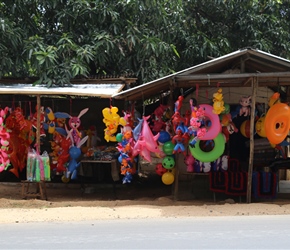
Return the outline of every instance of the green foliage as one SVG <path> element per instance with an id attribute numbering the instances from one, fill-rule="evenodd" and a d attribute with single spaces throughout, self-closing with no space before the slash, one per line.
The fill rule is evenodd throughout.
<path id="1" fill-rule="evenodd" d="M 112 75 L 120 75 L 130 73 L 138 77 L 140 84 L 208 60 L 208 56 L 217 57 L 244 47 L 251 47 L 260 49 L 290 59 L 289 46 L 289 36 L 290 2 L 277 0 L 210 0 L 206 1 L 198 0 L 105 0 L 6 0 L 0 2 L 0 76 L 36 76 L 40 79 L 35 84 L 57 85 L 62 86 L 70 83 L 70 79 L 77 77 L 84 77 L 101 73 Z"/>

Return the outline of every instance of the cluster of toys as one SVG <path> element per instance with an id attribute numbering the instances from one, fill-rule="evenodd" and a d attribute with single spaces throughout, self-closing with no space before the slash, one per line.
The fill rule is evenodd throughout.
<path id="1" fill-rule="evenodd" d="M 121 165 L 120 171 L 123 176 L 123 183 L 131 183 L 133 176 L 137 172 L 136 165 L 139 156 L 150 163 L 152 154 L 162 159 L 162 163 L 156 164 L 156 173 L 160 175 L 163 183 L 169 185 L 174 182 L 175 162 L 175 155 L 180 153 L 184 155 L 188 172 L 198 172 L 213 168 L 212 165 L 217 163 L 224 153 L 225 144 L 231 134 L 238 131 L 233 122 L 231 117 L 229 105 L 225 104 L 223 100 L 222 89 L 220 88 L 213 96 L 213 105 L 205 104 L 198 105 L 195 99 L 189 99 L 190 109 L 183 115 L 181 111 L 183 106 L 184 96 L 179 96 L 174 105 L 174 112 L 172 116 L 168 115 L 169 106 L 162 104 L 156 109 L 151 116 L 143 116 L 134 128 L 132 118 L 133 115 L 128 112 L 124 112 L 124 117 L 121 117 L 117 114 L 118 108 L 114 107 L 107 108 L 103 110 L 104 120 L 106 127 L 104 136 L 110 140 L 118 142 L 118 149 L 120 154 L 118 159 Z M 210 151 L 204 151 L 200 143 L 202 140 L 212 147 Z M 117 133 L 116 128 L 121 125 L 121 132 Z M 108 131 L 113 133 L 108 137 Z"/>
<path id="2" fill-rule="evenodd" d="M 251 97 L 241 97 L 240 105 L 235 112 L 230 112 L 230 106 L 224 102 L 221 87 L 213 95 L 212 104 L 198 104 L 194 98 L 190 99 L 188 109 L 182 114 L 184 97 L 180 95 L 176 100 L 172 116 L 169 106 L 161 104 L 154 111 L 152 115 L 144 116 L 135 120 L 133 112 L 123 111 L 123 117 L 118 114 L 119 108 L 111 106 L 102 110 L 104 125 L 105 123 L 104 138 L 107 142 L 118 142 L 117 149 L 119 153 L 118 161 L 121 165 L 120 172 L 123 177 L 123 183 L 131 183 L 134 175 L 137 171 L 136 167 L 139 156 L 150 163 L 152 155 L 163 160 L 156 167 L 156 173 L 160 175 L 163 183 L 170 186 L 174 181 L 175 155 L 181 153 L 184 157 L 188 172 L 206 171 L 213 168 L 213 164 L 223 156 L 226 142 L 231 134 L 239 131 L 232 120 L 236 115 L 243 116 L 250 116 Z M 66 182 L 77 177 L 77 169 L 80 164 L 79 159 L 84 152 L 80 149 L 86 147 L 85 155 L 94 154 L 89 150 L 96 141 L 101 139 L 97 137 L 95 127 L 91 126 L 87 131 L 80 131 L 81 123 L 81 117 L 87 113 L 88 108 L 81 110 L 77 116 L 72 116 L 66 113 L 58 112 L 54 113 L 50 107 L 36 107 L 36 111 L 40 110 L 40 135 L 44 138 L 48 133 L 51 147 L 49 154 L 50 170 L 63 175 L 62 181 Z M 39 154 L 29 151 L 35 142 L 37 117 L 37 111 L 28 118 L 23 115 L 23 110 L 19 107 L 13 110 L 7 108 L 0 110 L 0 141 L 1 145 L 0 156 L 0 172 L 12 166 L 9 170 L 18 177 L 20 172 L 28 165 L 30 169 L 37 169 L 31 159 L 38 159 Z M 284 140 L 289 129 L 287 118 L 290 112 L 288 105 L 280 103 L 277 92 L 269 101 L 271 105 L 266 115 L 260 118 L 256 125 L 256 131 L 260 136 L 268 138 L 271 143 L 278 144 Z M 275 129 L 275 137 L 273 126 L 279 122 L 287 125 L 286 129 L 280 127 Z M 40 173 L 40 175 L 32 171 L 38 179 L 49 178 Z M 208 146 L 211 150 L 203 150 Z"/>
<path id="3" fill-rule="evenodd" d="M 72 116 L 66 113 L 58 112 L 54 113 L 50 107 L 36 107 L 36 112 L 26 118 L 22 109 L 19 106 L 12 110 L 7 107 L 0 111 L 0 139 L 1 143 L 0 158 L 1 162 L 0 171 L 7 170 L 11 171 L 18 179 L 20 173 L 27 165 L 27 180 L 31 181 L 46 180 L 50 180 L 50 171 L 57 173 L 64 174 L 62 179 L 67 182 L 71 179 L 76 178 L 76 170 L 79 165 L 78 159 L 81 154 L 81 147 L 87 140 L 89 136 L 85 136 L 78 130 L 81 124 L 80 117 L 86 113 L 88 109 L 82 110 L 78 116 Z M 40 134 L 42 143 L 46 140 L 50 140 L 51 148 L 44 156 L 34 151 L 37 128 L 37 111 L 40 111 Z"/>

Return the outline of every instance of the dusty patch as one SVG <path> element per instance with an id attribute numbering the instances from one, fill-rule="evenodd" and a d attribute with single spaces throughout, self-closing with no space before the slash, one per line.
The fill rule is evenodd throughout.
<path id="1" fill-rule="evenodd" d="M 49 184 L 47 190 L 48 196 L 48 200 L 30 199 L 24 200 L 21 196 L 21 187 L 20 183 L 0 183 L 0 211 L 2 216 L 0 216 L 0 223 L 24 223 L 34 221 L 64 221 L 93 220 L 126 218 L 130 219 L 139 218 L 174 217 L 207 216 L 239 216 L 262 215 L 277 215 L 290 214 L 290 196 L 287 194 L 280 194 L 275 200 L 257 201 L 253 201 L 250 205 L 243 202 L 240 203 L 237 197 L 224 199 L 220 198 L 214 203 L 211 194 L 204 196 L 204 199 L 197 198 L 189 192 L 182 191 L 182 200 L 177 201 L 173 199 L 171 187 L 162 186 L 158 187 L 149 187 L 121 186 L 117 187 L 116 194 L 111 187 L 97 187 L 93 193 L 86 194 L 82 188 L 78 185 L 63 185 Z"/>

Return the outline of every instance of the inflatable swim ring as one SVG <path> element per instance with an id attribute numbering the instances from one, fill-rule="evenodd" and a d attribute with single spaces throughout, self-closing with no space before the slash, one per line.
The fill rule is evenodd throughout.
<path id="1" fill-rule="evenodd" d="M 268 139 L 271 144 L 278 144 L 282 142 L 285 139 L 289 132 L 290 124 L 290 108 L 287 104 L 283 103 L 278 103 L 274 105 L 268 110 L 268 111 L 265 118 L 265 122 L 264 126 L 267 139 Z"/>
<path id="2" fill-rule="evenodd" d="M 195 143 L 195 147 L 189 147 L 190 151 L 194 158 L 202 162 L 210 162 L 214 161 L 220 157 L 224 152 L 225 146 L 225 141 L 224 137 L 222 133 L 219 133 L 216 138 L 213 139 L 214 143 L 214 148 L 209 152 L 204 152 L 200 147 L 200 141 L 197 141 L 196 145 Z"/>
<path id="3" fill-rule="evenodd" d="M 221 128 L 219 116 L 218 115 L 213 113 L 213 108 L 211 105 L 207 104 L 198 105 L 205 110 L 205 120 L 210 120 L 210 126 L 208 127 L 206 126 L 207 131 L 205 135 L 200 139 L 202 140 L 211 140 L 215 138 L 221 132 Z"/>

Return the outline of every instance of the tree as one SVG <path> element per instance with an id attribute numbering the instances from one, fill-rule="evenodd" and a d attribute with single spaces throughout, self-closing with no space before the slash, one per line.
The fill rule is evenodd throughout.
<path id="1" fill-rule="evenodd" d="M 246 1 L 240 0 L 179 0 L 175 1 L 165 0 L 108 0 L 104 1 L 96 0 L 6 0 L 0 2 L 0 33 L 1 37 L 0 46 L 1 65 L 0 77 L 7 76 L 20 77 L 35 76 L 39 79 L 36 84 L 43 83 L 48 86 L 68 84 L 72 78 L 99 74 L 116 75 L 126 75 L 130 74 L 138 77 L 138 84 L 146 82 L 203 62 L 209 57 L 217 57 L 244 47 L 253 47 L 284 57 L 289 58 L 289 11 L 290 3 L 283 1 L 265 0 L 261 1 L 255 0 Z"/>

